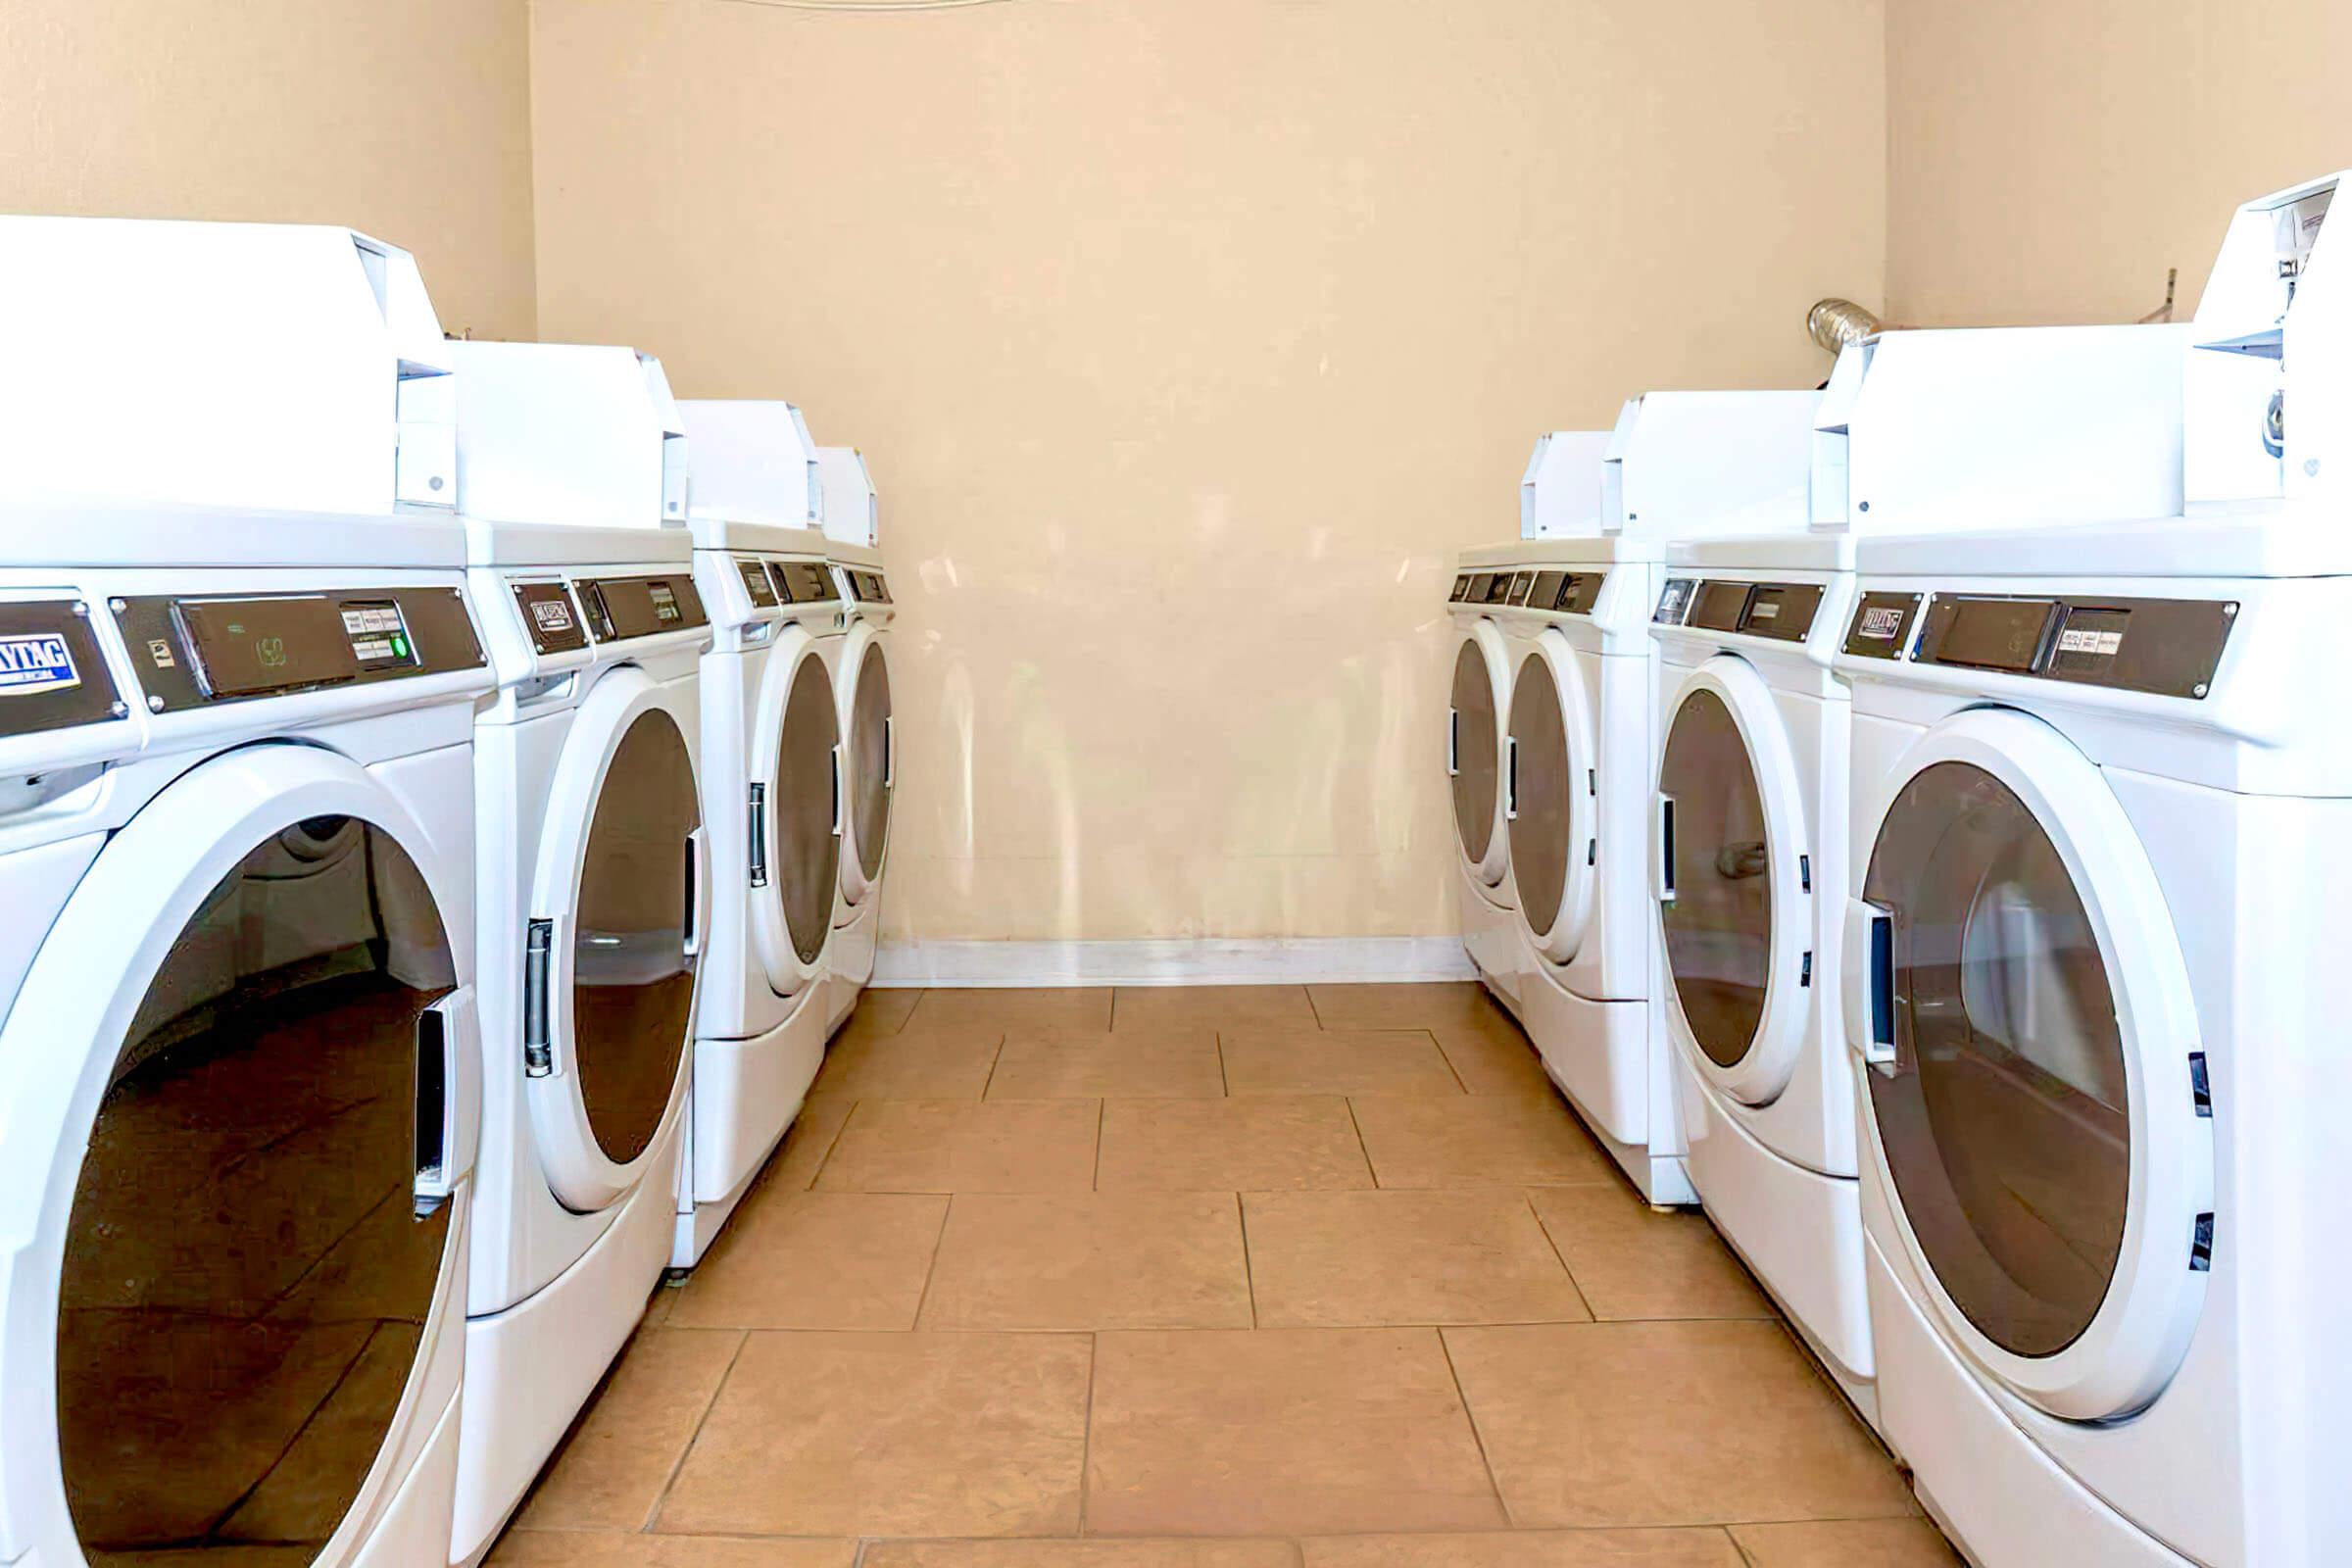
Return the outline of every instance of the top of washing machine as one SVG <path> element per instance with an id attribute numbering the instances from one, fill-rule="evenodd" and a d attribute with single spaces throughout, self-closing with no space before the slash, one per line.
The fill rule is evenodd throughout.
<path id="1" fill-rule="evenodd" d="M 687 516 L 687 439 L 660 360 L 621 346 L 464 341 L 453 344 L 457 373 L 457 464 L 460 508 L 470 522 L 645 530 L 683 526 Z"/>
<path id="2" fill-rule="evenodd" d="M 334 226 L 0 216 L 0 300 L 11 301 L 7 369 L 0 373 L 0 502 L 155 503 L 323 514 L 381 514 L 400 506 L 446 509 L 455 501 L 451 354 L 412 255 L 396 246 Z"/>
<path id="3" fill-rule="evenodd" d="M 708 521 L 793 530 L 816 529 L 823 516 L 823 493 L 816 447 L 800 409 L 789 402 L 755 400 L 680 400 L 677 407 L 693 456 L 688 514 L 698 524 Z M 717 547 L 703 539 L 704 548 Z"/>
<path id="4" fill-rule="evenodd" d="M 844 446 L 819 447 L 817 455 L 823 485 L 823 529 L 828 539 L 843 545 L 877 547 L 879 542 L 878 498 L 860 449 Z"/>

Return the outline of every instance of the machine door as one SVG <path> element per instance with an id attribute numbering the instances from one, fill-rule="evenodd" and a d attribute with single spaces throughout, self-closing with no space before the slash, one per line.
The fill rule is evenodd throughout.
<path id="1" fill-rule="evenodd" d="M 1457 837 L 1464 862 L 1480 882 L 1492 888 L 1500 884 L 1507 868 L 1507 838 L 1502 829 L 1501 791 L 1503 721 L 1509 675 L 1501 633 L 1492 621 L 1481 619 L 1461 637 L 1451 678 L 1446 759 Z"/>
<path id="2" fill-rule="evenodd" d="M 2048 724 L 2015 711 L 1980 709 L 1930 730 L 1896 768 L 1847 932 L 1847 1034 L 1860 1059 L 1873 1156 L 1891 1192 L 1899 1237 L 1948 1339 L 1989 1374 L 2052 1414 L 2092 1421 L 2132 1413 L 2156 1396 L 2175 1371 L 2201 1307 L 2215 1241 L 2211 1102 L 2185 965 L 2161 888 L 2130 819 L 2096 766 Z"/>
<path id="3" fill-rule="evenodd" d="M 1812 997 L 1812 902 L 1803 805 L 1791 749 L 1768 686 L 1745 661 L 1727 656 L 1710 659 L 1685 678 L 1671 705 L 1661 752 L 1653 850 L 1664 955 L 1686 1044 L 1702 1072 L 1742 1103 L 1768 1104 L 1787 1088 L 1802 1047 Z"/>
<path id="4" fill-rule="evenodd" d="M 755 783 L 764 800 L 764 865 L 755 865 L 751 927 L 755 946 L 772 992 L 794 997 L 820 977 L 842 876 L 844 814 L 840 723 L 834 680 L 813 639 L 795 627 L 773 648 L 763 677 L 759 730 L 750 749 Z"/>
<path id="5" fill-rule="evenodd" d="M 9 1196 L 0 1228 L 0 1559 L 61 1563 L 137 1561 L 341 1563 L 381 1515 L 457 1390 L 464 1332 L 464 1201 L 479 1128 L 479 1055 L 463 944 L 466 875 L 398 800 L 350 760 L 314 747 L 266 744 L 193 768 L 111 836 L 47 933 L 0 1035 L 0 1181 Z M 286 836 L 349 844 L 367 874 L 322 884 L 299 906 L 260 896 L 258 873 L 278 862 Z M 291 909 L 312 922 L 302 931 L 260 930 Z"/>
<path id="6" fill-rule="evenodd" d="M 1507 827 L 1509 868 L 1522 917 L 1541 954 L 1563 964 L 1577 956 L 1591 923 L 1596 858 L 1596 757 L 1591 706 L 1577 653 L 1557 631 L 1546 630 L 1520 664 L 1513 680 L 1502 775 L 1503 812 Z"/>
<path id="7" fill-rule="evenodd" d="M 892 697 L 886 638 L 861 625 L 853 631 L 844 652 L 842 666 L 842 722 L 846 732 L 847 831 L 848 849 L 841 857 L 841 887 L 850 904 L 859 904 L 880 878 L 887 851 L 896 762 Z"/>
<path id="8" fill-rule="evenodd" d="M 533 1128 L 552 1190 L 563 1203 L 582 1213 L 605 1208 L 632 1192 L 659 1133 L 684 1095 L 702 934 L 708 929 L 708 870 L 694 755 L 686 738 L 697 731 L 691 699 L 627 666 L 603 677 L 581 706 L 556 771 L 526 934 L 525 1079 Z"/>

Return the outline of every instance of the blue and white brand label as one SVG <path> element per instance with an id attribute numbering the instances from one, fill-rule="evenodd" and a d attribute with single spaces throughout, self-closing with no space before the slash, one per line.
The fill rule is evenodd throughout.
<path id="1" fill-rule="evenodd" d="M 0 698 L 36 695 L 70 690 L 82 684 L 65 637 L 51 633 L 0 635 Z"/>

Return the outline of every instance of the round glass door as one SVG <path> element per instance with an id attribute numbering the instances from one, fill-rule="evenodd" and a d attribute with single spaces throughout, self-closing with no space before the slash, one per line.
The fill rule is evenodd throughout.
<path id="1" fill-rule="evenodd" d="M 890 745 L 892 695 L 886 657 L 880 643 L 866 643 L 853 691 L 850 729 L 849 773 L 851 815 L 858 870 L 865 885 L 880 875 L 887 845 L 893 784 Z"/>
<path id="2" fill-rule="evenodd" d="M 1713 690 L 1699 688 L 1687 694 L 1674 712 L 1662 754 L 1658 789 L 1671 803 L 1671 829 L 1660 851 L 1671 858 L 1672 899 L 1661 904 L 1667 962 L 1685 1019 L 1697 1046 L 1718 1067 L 1736 1067 L 1748 1055 L 1762 1022 L 1771 979 L 1774 902 L 1763 797 L 1746 740 L 1725 700 Z"/>
<path id="3" fill-rule="evenodd" d="M 812 652 L 804 655 L 793 674 L 782 717 L 770 796 L 776 842 L 776 895 L 782 906 L 788 938 L 801 963 L 814 963 L 830 933 L 840 871 L 839 810 L 837 765 L 839 730 L 833 682 L 820 658 Z"/>
<path id="4" fill-rule="evenodd" d="M 1458 839 L 1465 858 L 1483 872 L 1490 858 L 1497 812 L 1499 731 L 1495 681 L 1487 651 L 1478 637 L 1472 635 L 1461 642 L 1452 675 L 1451 795 Z"/>
<path id="5" fill-rule="evenodd" d="M 1863 894 L 1891 916 L 1894 1060 L 1866 1075 L 1881 1145 L 1910 1229 L 1936 1281 L 1973 1327 L 2000 1349 L 2024 1358 L 2048 1357 L 2073 1346 L 2097 1317 L 2117 1272 L 2130 1215 L 2133 1133 L 2116 991 L 2083 900 L 2050 835 L 2015 792 L 1984 768 L 1944 760 L 1911 776 L 1883 818 Z"/>
<path id="6" fill-rule="evenodd" d="M 1590 919 L 1594 875 L 1593 739 L 1589 706 L 1572 650 L 1556 632 L 1545 631 L 1521 662 L 1512 682 L 1503 792 L 1509 869 L 1525 927 L 1543 957 L 1563 965 L 1578 956 Z"/>
<path id="7" fill-rule="evenodd" d="M 637 713 L 621 736 L 594 808 L 582 858 L 572 957 L 572 1026 L 579 1094 L 598 1149 L 614 1165 L 627 1165 L 643 1153 L 663 1121 L 690 1038 L 697 956 L 687 946 L 696 893 L 693 839 L 702 821 L 695 773 L 683 736 L 668 710 L 655 706 Z"/>
<path id="8" fill-rule="evenodd" d="M 314 817 L 262 840 L 198 904 L 146 987 L 113 1064 L 80 1165 L 63 1250 L 57 1333 L 57 1424 L 68 1509 L 85 1555 L 98 1564 L 170 1549 L 173 1561 L 312 1561 L 336 1532 L 388 1441 L 424 1343 L 449 1241 L 449 1206 L 416 1201 L 419 1168 L 441 1157 L 446 1085 L 438 1033 L 421 1027 L 455 968 L 426 880 L 391 833 L 357 817 Z M 315 879 L 300 901 L 272 895 L 270 876 L 297 846 L 337 847 L 363 874 Z"/>

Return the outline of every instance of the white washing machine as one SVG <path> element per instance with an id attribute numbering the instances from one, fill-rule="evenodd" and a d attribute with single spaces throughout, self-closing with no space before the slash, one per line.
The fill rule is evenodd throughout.
<path id="1" fill-rule="evenodd" d="M 841 611 L 816 536 L 808 531 L 697 518 L 695 568 L 715 612 L 716 641 L 704 662 L 704 741 L 713 887 L 710 977 L 697 1017 L 692 1132 L 671 1267 L 693 1267 L 795 1118 L 821 1062 L 830 1023 L 827 1001 L 834 898 L 842 848 L 841 750 L 833 691 Z"/>
<path id="2" fill-rule="evenodd" d="M 60 1564 L 182 1555 L 400 1565 L 442 1560 L 455 1490 L 480 1070 L 474 1004 L 472 712 L 491 680 L 463 594 L 463 538 L 452 524 L 362 516 L 11 507 L 0 522 L 0 893 L 11 912 L 0 940 L 1 1178 L 13 1196 L 0 1238 L 0 1561 Z M 348 845 L 354 867 L 289 904 L 261 885 L 289 838 Z"/>
<path id="3" fill-rule="evenodd" d="M 459 343 L 458 461 L 471 582 L 498 686 L 475 730 L 485 1132 L 467 1331 L 467 1381 L 452 1561 L 478 1561 L 635 1325 L 670 1259 L 687 1121 L 693 1016 L 711 902 L 700 776 L 700 662 L 711 636 L 694 576 L 687 529 L 665 526 L 674 427 L 657 367 L 626 350 Z M 562 386 L 563 421 L 538 415 L 533 387 Z M 544 519 L 576 514 L 636 518 L 634 526 L 568 524 Z M 583 466 L 603 487 L 583 491 Z"/>
<path id="4" fill-rule="evenodd" d="M 829 1004 L 829 1027 L 836 1029 L 850 1016 L 874 970 L 897 775 L 897 753 L 890 662 L 890 627 L 897 612 L 878 550 L 835 542 L 826 551 L 845 595 L 847 628 L 840 652 L 836 684 L 844 792 L 841 849 Z"/>
<path id="5" fill-rule="evenodd" d="M 1517 545 L 1465 553 L 1463 566 L 1497 574 L 1486 591 L 1504 679 L 1496 813 L 1512 936 L 1524 965 L 1518 1011 L 1549 1073 L 1652 1203 L 1690 1202 L 1669 1059 L 1653 1029 L 1649 826 L 1658 658 L 1649 632 L 1665 537 L 1804 528 L 1805 478 L 1815 393 L 1658 393 L 1632 404 L 1596 462 L 1582 458 L 1597 502 L 1594 531 L 1583 536 L 1548 530 Z"/>
<path id="6" fill-rule="evenodd" d="M 2352 1079 L 2332 1049 L 2339 905 L 2352 830 L 2352 747 L 2328 703 L 2310 701 L 2352 604 L 2342 533 L 2347 348 L 2323 229 L 2330 179 L 2242 208 L 2198 312 L 2197 336 L 2235 354 L 2187 356 L 2186 516 L 2139 524 L 2082 525 L 2018 537 L 1863 541 L 1858 607 L 1838 664 L 1853 686 L 1855 773 L 1843 1002 L 1859 1098 L 1866 1253 L 1883 1423 L 1930 1509 L 1978 1560 L 2124 1565 L 2340 1563 L 2352 1545 L 2352 1505 L 2336 1473 L 2352 1443 L 2352 1367 L 2331 1303 L 2352 1284 L 2352 1216 L 2327 1180 L 2352 1153 L 2343 1106 Z"/>

